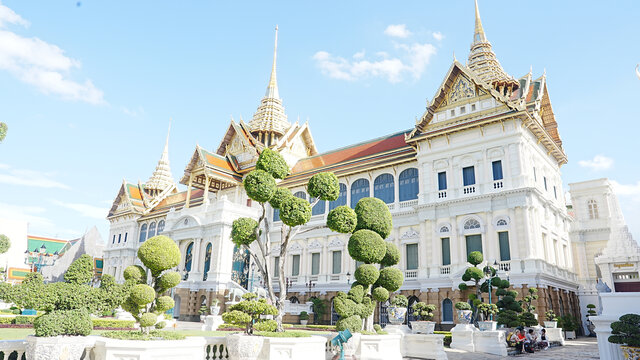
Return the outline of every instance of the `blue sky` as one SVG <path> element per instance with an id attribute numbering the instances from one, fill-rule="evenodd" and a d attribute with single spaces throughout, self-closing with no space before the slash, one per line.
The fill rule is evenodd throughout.
<path id="1" fill-rule="evenodd" d="M 210 149 L 218 145 L 231 117 L 250 119 L 265 91 L 271 66 L 274 26 L 279 24 L 278 85 L 290 120 L 308 120 L 320 152 L 410 128 L 444 78 L 454 54 L 465 62 L 474 29 L 474 1 L 356 2 L 332 1 L 313 2 L 97 1 L 29 1 L 5 0 L 0 3 L 0 120 L 9 124 L 9 134 L 0 147 L 0 217 L 28 220 L 32 234 L 73 238 L 95 224 L 106 238 L 109 224 L 104 218 L 124 178 L 132 182 L 148 180 L 161 154 L 170 117 L 173 121 L 170 143 L 170 157 L 174 178 L 179 179 L 196 143 Z M 505 71 L 518 78 L 533 68 L 534 77 L 546 70 L 552 103 L 569 161 L 562 169 L 564 184 L 606 176 L 615 181 L 622 208 L 633 233 L 640 237 L 640 168 L 631 145 L 637 143 L 640 82 L 633 70 L 639 61 L 640 3 L 633 1 L 595 2 L 515 1 L 479 1 L 484 28 Z"/>

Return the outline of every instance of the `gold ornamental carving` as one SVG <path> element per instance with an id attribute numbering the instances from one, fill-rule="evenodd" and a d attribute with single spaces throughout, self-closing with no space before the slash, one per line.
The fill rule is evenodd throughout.
<path id="1" fill-rule="evenodd" d="M 463 76 L 459 76 L 455 81 L 453 86 L 449 94 L 448 101 L 449 104 L 465 99 L 470 98 L 475 96 L 475 92 L 473 84 Z"/>

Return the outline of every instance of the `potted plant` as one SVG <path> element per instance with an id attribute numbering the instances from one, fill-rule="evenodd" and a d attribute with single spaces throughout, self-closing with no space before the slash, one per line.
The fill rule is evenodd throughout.
<path id="1" fill-rule="evenodd" d="M 578 326 L 577 321 L 572 315 L 566 314 L 568 315 L 561 316 L 559 319 L 559 323 L 565 334 L 565 339 L 575 339 L 576 337 L 575 331 L 576 331 Z"/>
<path id="2" fill-rule="evenodd" d="M 595 331 L 595 325 L 590 319 L 591 316 L 596 316 L 597 312 L 594 309 L 597 307 L 593 304 L 588 304 L 587 307 L 587 328 L 589 331 L 589 336 L 594 337 L 596 336 Z"/>
<path id="3" fill-rule="evenodd" d="M 431 321 L 434 315 L 433 313 L 436 309 L 436 306 L 431 304 L 427 304 L 424 302 L 417 302 L 412 305 L 413 314 L 419 318 L 419 321 L 411 321 L 412 331 L 415 334 L 433 334 L 435 327 L 435 322 Z"/>
<path id="4" fill-rule="evenodd" d="M 236 325 L 245 328 L 244 333 L 240 334 L 235 334 L 227 336 L 227 347 L 230 359 L 256 360 L 263 347 L 264 337 L 258 336 L 254 336 L 254 326 L 260 329 L 268 329 L 274 331 L 277 326 L 276 320 L 260 320 L 261 315 L 277 315 L 278 311 L 276 307 L 267 303 L 265 298 L 257 299 L 257 295 L 253 293 L 245 293 L 242 301 L 229 307 L 229 311 L 223 313 L 222 317 L 225 323 Z"/>
<path id="5" fill-rule="evenodd" d="M 393 297 L 388 308 L 388 320 L 390 324 L 397 325 L 401 325 L 404 323 L 407 311 L 408 304 L 408 300 L 406 296 L 398 294 Z"/>
<path id="6" fill-rule="evenodd" d="M 309 318 L 309 314 L 305 311 L 301 311 L 299 315 L 300 324 L 303 325 L 307 325 L 307 324 Z"/>
<path id="7" fill-rule="evenodd" d="M 210 314 L 214 316 L 218 316 L 220 311 L 219 300 L 220 299 L 214 298 L 211 303 L 210 310 Z"/>
<path id="8" fill-rule="evenodd" d="M 611 324 L 612 334 L 607 340 L 611 343 L 622 345 L 621 349 L 626 359 L 636 359 L 640 358 L 640 315 L 636 314 L 625 314 L 620 317 L 618 322 L 617 320 Z"/>
<path id="9" fill-rule="evenodd" d="M 546 320 L 544 322 L 544 326 L 547 328 L 556 328 L 558 319 L 557 316 L 552 309 L 550 309 L 545 312 L 545 316 Z"/>
<path id="10" fill-rule="evenodd" d="M 473 313 L 471 309 L 471 305 L 469 303 L 460 301 L 462 302 L 456 302 L 455 307 L 457 310 L 457 317 L 458 323 L 463 324 L 468 324 L 471 322 L 472 316 Z"/>
<path id="11" fill-rule="evenodd" d="M 497 327 L 497 321 L 490 320 L 492 315 L 498 314 L 498 309 L 495 304 L 481 303 L 477 305 L 478 311 L 482 320 L 483 321 L 478 321 L 478 326 L 481 331 L 495 331 Z"/>
<path id="12" fill-rule="evenodd" d="M 203 322 L 204 322 L 205 319 L 207 314 L 208 310 L 207 306 L 203 304 L 200 308 L 199 311 L 200 317 L 200 321 Z"/>

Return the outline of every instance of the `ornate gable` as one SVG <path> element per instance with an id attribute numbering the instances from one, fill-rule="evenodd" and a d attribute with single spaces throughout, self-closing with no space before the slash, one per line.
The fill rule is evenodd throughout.
<path id="1" fill-rule="evenodd" d="M 141 214 L 144 212 L 145 208 L 143 196 L 144 192 L 138 185 L 131 184 L 123 180 L 123 182 L 108 214 L 107 218 L 122 215 L 129 213 L 136 213 Z"/>
<path id="2" fill-rule="evenodd" d="M 248 129 L 247 125 L 242 122 L 237 123 L 232 119 L 225 135 L 216 152 L 216 154 L 224 157 L 230 157 L 234 159 L 233 163 L 237 166 L 238 171 L 244 170 L 253 167 L 257 160 L 259 153 L 263 147 L 251 134 Z"/>

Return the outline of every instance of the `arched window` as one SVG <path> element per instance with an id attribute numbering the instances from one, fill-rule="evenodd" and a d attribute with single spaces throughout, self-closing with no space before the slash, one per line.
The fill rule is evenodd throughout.
<path id="1" fill-rule="evenodd" d="M 312 215 L 319 215 L 324 214 L 326 201 L 322 200 L 320 200 L 312 209 Z M 316 199 L 315 198 L 311 198 L 309 203 L 313 203 Z"/>
<path id="2" fill-rule="evenodd" d="M 387 173 L 379 176 L 374 180 L 374 197 L 379 199 L 388 204 L 395 202 L 394 193 L 394 180 L 393 175 Z"/>
<path id="3" fill-rule="evenodd" d="M 299 301 L 297 297 L 295 296 L 293 296 L 289 298 L 290 303 L 293 304 L 299 304 Z"/>
<path id="4" fill-rule="evenodd" d="M 417 199 L 419 190 L 419 183 L 418 170 L 415 168 L 410 168 L 401 172 L 399 176 L 399 201 L 405 201 L 415 199 Z"/>
<path id="5" fill-rule="evenodd" d="M 346 205 L 347 201 L 347 186 L 344 184 L 340 183 L 339 186 L 339 196 L 335 201 L 331 201 L 329 207 L 330 210 L 332 210 L 339 206 Z"/>
<path id="6" fill-rule="evenodd" d="M 192 265 L 193 250 L 194 244 L 192 241 L 187 247 L 186 251 L 185 260 L 185 270 L 190 273 Z"/>
<path id="7" fill-rule="evenodd" d="M 165 221 L 164 220 L 160 220 L 157 227 L 157 234 L 163 233 L 165 225 Z"/>
<path id="8" fill-rule="evenodd" d="M 207 281 L 207 274 L 210 269 L 211 262 L 212 244 L 208 243 L 206 248 L 205 255 L 205 261 L 204 268 L 203 281 Z"/>
<path id="9" fill-rule="evenodd" d="M 477 220 L 473 219 L 468 219 L 464 224 L 463 228 L 466 230 L 476 229 L 480 229 L 480 224 Z"/>
<path id="10" fill-rule="evenodd" d="M 298 198 L 306 200 L 306 193 L 302 191 L 299 191 L 295 193 L 294 196 Z"/>
<path id="11" fill-rule="evenodd" d="M 561 293 L 560 295 L 559 293 L 559 312 L 560 316 L 564 316 L 565 315 L 564 310 L 564 304 Z"/>
<path id="12" fill-rule="evenodd" d="M 452 300 L 451 300 L 447 298 L 443 300 L 442 305 L 442 322 L 453 322 L 453 307 Z"/>
<path id="13" fill-rule="evenodd" d="M 448 226 L 442 226 L 439 231 L 441 232 L 439 233 L 448 233 L 450 230 Z"/>
<path id="14" fill-rule="evenodd" d="M 359 200 L 366 197 L 370 196 L 369 180 L 361 178 L 357 180 L 352 184 L 351 189 L 351 196 L 350 207 L 354 208 Z"/>
<path id="15" fill-rule="evenodd" d="M 418 302 L 419 302 L 419 298 L 413 295 L 408 297 L 408 301 L 407 316 L 406 318 L 407 324 L 411 321 L 417 321 L 418 317 L 413 315 L 414 311 L 413 309 L 413 305 Z"/>
<path id="16" fill-rule="evenodd" d="M 139 242 L 143 242 L 146 240 L 147 230 L 147 224 L 143 224 L 141 228 L 140 233 Z"/>
<path id="17" fill-rule="evenodd" d="M 154 222 L 152 222 L 149 227 L 148 236 L 148 238 L 150 238 L 156 235 L 156 223 Z"/>
<path id="18" fill-rule="evenodd" d="M 592 219 L 596 219 L 599 217 L 598 214 L 598 209 L 597 202 L 594 200 L 589 200 L 588 203 L 589 218 Z"/>
<path id="19" fill-rule="evenodd" d="M 508 224 L 506 220 L 505 219 L 501 219 L 497 221 L 496 226 L 507 226 Z"/>

